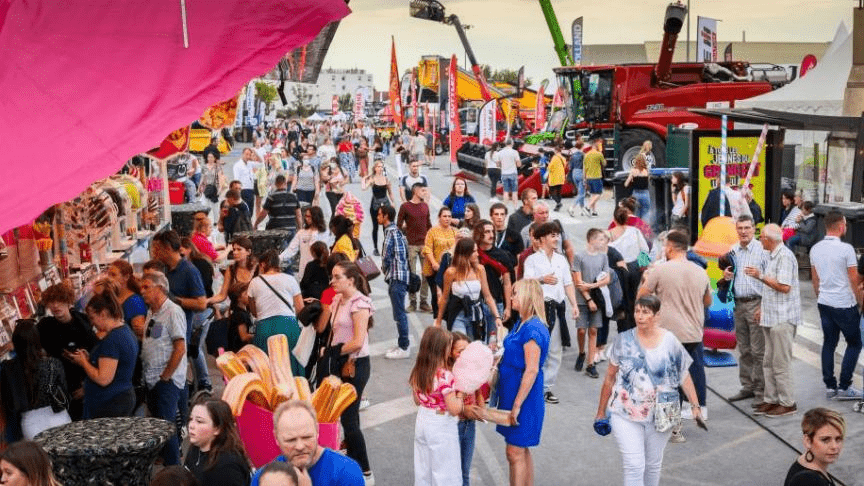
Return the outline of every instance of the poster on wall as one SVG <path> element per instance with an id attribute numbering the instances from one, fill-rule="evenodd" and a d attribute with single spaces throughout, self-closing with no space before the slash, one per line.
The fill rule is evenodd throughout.
<path id="1" fill-rule="evenodd" d="M 725 216 L 733 217 L 729 205 L 736 206 L 736 198 L 746 195 L 747 191 L 740 190 L 747 176 L 751 161 L 759 141 L 760 131 L 748 130 L 731 130 L 727 138 L 726 163 L 726 187 L 721 191 L 719 187 L 721 171 L 721 138 L 718 131 L 697 131 L 693 137 L 693 152 L 695 160 L 691 161 L 691 173 L 697 177 L 690 177 L 691 189 L 691 211 L 695 218 L 691 218 L 691 231 L 700 236 L 705 223 L 719 214 L 721 192 L 725 196 L 724 211 Z M 748 187 L 750 195 L 740 201 L 747 207 L 740 205 L 732 208 L 736 214 L 749 211 L 757 221 L 762 220 L 757 226 L 757 230 L 764 226 L 765 222 L 775 220 L 779 215 L 779 196 L 780 188 L 779 161 L 774 161 L 777 155 L 775 148 L 782 136 L 778 131 L 769 131 L 764 149 L 760 152 Z"/>

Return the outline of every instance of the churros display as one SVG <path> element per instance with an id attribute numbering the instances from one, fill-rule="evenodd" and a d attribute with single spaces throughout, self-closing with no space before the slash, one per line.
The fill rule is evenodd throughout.
<path id="1" fill-rule="evenodd" d="M 351 384 L 345 383 L 335 376 L 330 376 L 324 379 L 320 387 L 313 394 L 306 377 L 294 377 L 291 371 L 289 346 L 286 336 L 281 334 L 268 337 L 268 354 L 253 345 L 246 345 L 236 353 L 226 352 L 219 356 L 216 361 L 218 367 L 228 382 L 221 398 L 230 405 L 234 415 L 239 416 L 242 412 L 244 404 L 248 400 L 263 408 L 273 411 L 279 404 L 291 399 L 299 399 L 312 404 L 316 411 L 319 421 L 323 423 L 337 422 L 344 411 L 358 399 L 356 390 Z"/>

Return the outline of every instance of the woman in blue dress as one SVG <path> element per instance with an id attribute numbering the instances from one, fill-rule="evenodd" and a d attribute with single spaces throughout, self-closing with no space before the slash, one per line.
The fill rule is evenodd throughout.
<path id="1" fill-rule="evenodd" d="M 510 469 L 510 486 L 526 486 L 534 484 L 533 462 L 529 448 L 539 445 L 545 410 L 543 395 L 543 375 L 542 368 L 547 356 L 550 336 L 545 323 L 545 312 L 542 288 L 537 280 L 524 279 L 517 282 L 513 288 L 512 308 L 523 316 L 503 341 L 504 352 L 499 365 L 499 380 L 498 385 L 499 409 L 510 410 L 510 426 L 498 425 L 497 432 L 504 436 L 506 444 L 506 455 Z"/>

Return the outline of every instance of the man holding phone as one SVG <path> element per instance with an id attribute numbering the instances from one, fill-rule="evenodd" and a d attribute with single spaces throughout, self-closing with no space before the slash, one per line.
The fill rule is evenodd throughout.
<path id="1" fill-rule="evenodd" d="M 761 282 L 745 273 L 746 268 L 751 267 L 763 272 L 767 261 L 767 255 L 760 241 L 754 239 L 755 225 L 752 216 L 742 215 L 736 220 L 736 230 L 739 241 L 731 247 L 733 266 L 724 269 L 724 280 L 732 282 L 735 303 L 734 316 L 736 339 L 740 356 L 739 361 L 739 379 L 741 386 L 739 392 L 728 398 L 731 402 L 753 398 L 752 407 L 756 408 L 763 403 L 764 387 L 763 361 L 765 349 L 764 335 L 760 327 L 760 314 L 763 286 Z"/>

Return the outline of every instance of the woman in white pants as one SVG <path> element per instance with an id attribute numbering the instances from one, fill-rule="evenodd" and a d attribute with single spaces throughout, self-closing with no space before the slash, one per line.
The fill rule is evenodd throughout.
<path id="1" fill-rule="evenodd" d="M 446 360 L 450 353 L 450 333 L 439 326 L 433 326 L 426 329 L 421 340 L 416 363 L 409 377 L 409 382 L 412 387 L 415 402 L 419 405 L 415 425 L 414 456 L 414 486 L 462 486 L 461 455 L 458 432 L 458 417 L 464 406 L 461 395 L 455 388 L 455 380 L 453 374 L 446 368 Z"/>
<path id="2" fill-rule="evenodd" d="M 634 313 L 637 327 L 620 334 L 616 338 L 609 353 L 609 366 L 601 392 L 594 430 L 606 436 L 610 424 L 622 455 L 625 486 L 657 486 L 660 482 L 663 453 L 676 421 L 680 424 L 680 407 L 676 419 L 663 420 L 664 414 L 658 414 L 656 410 L 680 405 L 677 388 L 682 387 L 692 405 L 694 420 L 702 420 L 694 386 L 688 370 L 692 360 L 682 345 L 673 334 L 657 326 L 656 315 L 660 308 L 660 300 L 651 294 L 636 300 Z M 611 412 L 607 422 L 607 409 Z"/>

